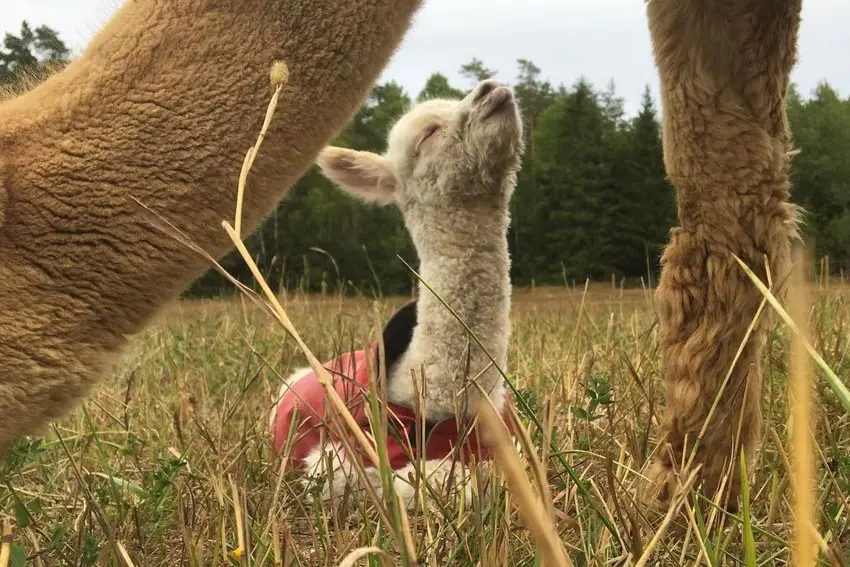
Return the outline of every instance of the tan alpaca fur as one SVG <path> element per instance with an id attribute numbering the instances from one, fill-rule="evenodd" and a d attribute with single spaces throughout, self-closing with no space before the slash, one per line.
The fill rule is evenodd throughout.
<path id="1" fill-rule="evenodd" d="M 510 260 L 508 250 L 509 205 L 523 151 L 522 122 L 511 90 L 493 81 L 482 81 L 464 100 L 432 100 L 419 104 L 399 119 L 389 134 L 388 151 L 383 155 L 330 146 L 321 152 L 317 161 L 325 175 L 345 190 L 368 201 L 399 206 L 418 252 L 422 280 L 456 312 L 504 371 L 510 335 Z M 475 378 L 500 412 L 504 404 L 505 388 L 500 374 L 463 326 L 425 285 L 420 284 L 416 323 L 410 345 L 388 377 L 388 400 L 411 409 L 417 407 L 410 370 L 426 378 L 425 418 L 436 421 L 454 417 L 458 412 L 472 414 L 471 398 L 479 391 L 468 383 Z M 424 473 L 431 484 L 436 486 L 469 473 L 464 466 L 449 460 L 426 460 Z M 416 506 L 416 494 L 407 477 L 415 471 L 410 465 L 396 472 L 395 489 L 409 508 Z M 342 494 L 346 482 L 354 477 L 353 469 L 338 458 L 334 460 L 334 494 Z M 309 473 L 324 478 L 325 462 L 318 447 L 308 459 Z M 380 474 L 374 469 L 366 469 L 374 486 L 380 492 Z M 288 379 L 292 383 L 308 372 L 301 368 Z M 323 497 L 331 496 L 326 485 Z"/>
<path id="2" fill-rule="evenodd" d="M 219 223 L 233 218 L 237 180 L 246 150 L 255 142 L 270 97 L 269 70 L 273 60 L 284 60 L 291 71 L 275 116 L 250 177 L 244 204 L 244 228 L 251 231 L 359 107 L 408 28 L 422 0 L 131 0 L 123 6 L 76 61 L 32 91 L 0 104 L 0 449 L 14 436 L 31 432 L 58 417 L 84 396 L 124 344 L 126 335 L 138 332 L 153 315 L 207 268 L 205 262 L 143 220 L 132 196 L 168 219 L 212 255 L 221 256 L 231 245 Z"/>
<path id="3" fill-rule="evenodd" d="M 797 209 L 788 203 L 790 134 L 784 107 L 790 72 L 795 62 L 801 0 L 649 0 L 648 9 L 649 26 L 662 88 L 664 159 L 667 172 L 677 192 L 680 226 L 674 229 L 662 259 L 663 270 L 656 296 L 660 319 L 659 335 L 667 381 L 667 446 L 660 446 L 652 472 L 662 499 L 668 498 L 684 451 L 689 453 L 762 298 L 731 255 L 736 254 L 766 282 L 765 257 L 774 283 L 781 283 L 790 270 L 790 240 L 796 237 Z M 703 465 L 704 491 L 713 495 L 725 469 L 730 471 L 729 507 L 735 508 L 739 487 L 737 436 L 750 462 L 755 458 L 761 431 L 759 356 L 763 334 L 757 329 L 740 356 L 706 433 L 696 463 Z"/>

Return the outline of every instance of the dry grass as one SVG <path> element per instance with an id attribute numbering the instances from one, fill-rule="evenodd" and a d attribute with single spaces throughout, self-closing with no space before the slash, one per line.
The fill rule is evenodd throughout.
<path id="1" fill-rule="evenodd" d="M 240 299 L 180 302 L 135 341 L 103 389 L 46 437 L 21 440 L 2 465 L 3 509 L 18 519 L 11 565 L 22 550 L 37 565 L 127 565 L 117 546 L 122 544 L 134 565 L 337 565 L 358 548 L 380 548 L 387 565 L 401 563 L 392 535 L 398 528 L 381 519 L 370 502 L 359 501 L 345 509 L 307 503 L 296 474 L 286 470 L 277 489 L 281 462 L 268 456 L 267 413 L 280 379 L 306 358 L 267 313 Z M 517 291 L 513 313 L 515 328 L 508 375 L 553 443 L 545 467 L 554 527 L 575 565 L 629 564 L 639 558 L 655 532 L 658 519 L 636 500 L 637 474 L 653 450 L 663 395 L 654 335 L 655 319 L 647 294 L 640 290 L 614 291 L 601 285 L 590 289 Z M 538 565 L 538 550 L 500 476 L 494 472 L 492 500 L 481 495 L 472 507 L 460 511 L 458 499 L 448 494 L 438 513 L 410 516 L 409 536 L 421 565 Z M 793 486 L 786 467 L 788 450 L 786 386 L 788 344 L 781 326 L 771 330 L 764 356 L 766 383 L 764 398 L 768 432 L 754 473 L 749 480 L 752 528 L 758 565 L 786 565 L 795 535 L 792 527 Z M 811 402 L 818 423 L 814 449 L 818 532 L 832 550 L 850 549 L 847 519 L 850 489 L 850 428 L 842 408 L 819 380 Z M 726 516 L 692 493 L 685 504 L 693 513 L 672 520 L 679 527 L 663 536 L 652 554 L 651 565 L 737 564 L 744 556 L 741 517 Z M 281 300 L 295 327 L 321 360 L 361 344 L 374 332 L 370 300 L 292 295 Z M 850 295 L 846 286 L 817 292 L 810 322 L 812 343 L 841 377 L 850 369 Z M 544 435 L 525 414 L 522 419 L 536 448 L 543 445 Z M 406 298 L 379 299 L 378 309 L 384 318 Z M 381 565 L 381 555 L 373 553 L 357 564 Z"/>
<path id="2" fill-rule="evenodd" d="M 14 98 L 23 94 L 35 88 L 64 67 L 66 63 L 54 62 L 45 62 L 41 67 L 34 69 L 27 70 L 21 73 L 10 83 L 0 85 L 0 102 Z"/>

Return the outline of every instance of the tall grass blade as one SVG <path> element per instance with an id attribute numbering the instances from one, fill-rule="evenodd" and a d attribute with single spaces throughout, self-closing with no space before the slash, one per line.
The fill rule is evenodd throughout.
<path id="1" fill-rule="evenodd" d="M 808 257 L 798 251 L 795 258 L 790 295 L 790 305 L 798 330 L 792 338 L 790 353 L 789 400 L 792 442 L 791 461 L 793 468 L 792 482 L 793 490 L 794 542 L 793 557 L 795 567 L 813 567 L 816 559 L 816 543 L 812 533 L 815 523 L 814 465 L 812 404 L 812 370 L 810 360 L 806 354 L 809 332 L 809 313 L 811 302 L 806 275 L 809 267 Z"/>
<path id="2" fill-rule="evenodd" d="M 743 447 L 740 453 L 739 464 L 741 483 L 742 506 L 743 522 L 742 528 L 744 548 L 745 552 L 744 563 L 747 567 L 756 567 L 756 552 L 755 541 L 752 527 L 752 523 L 750 503 L 750 486 L 747 471 L 747 466 Z"/>
<path id="3" fill-rule="evenodd" d="M 761 281 L 758 277 L 740 258 L 733 254 L 735 259 L 786 324 L 801 341 L 805 349 L 812 357 L 817 365 L 823 372 L 830 386 L 839 400 L 847 411 L 850 412 L 850 391 L 847 387 L 805 338 L 801 336 L 799 327 L 774 296 Z"/>

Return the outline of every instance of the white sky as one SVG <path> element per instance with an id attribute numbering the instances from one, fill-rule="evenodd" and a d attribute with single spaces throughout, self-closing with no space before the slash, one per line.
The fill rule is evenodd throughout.
<path id="1" fill-rule="evenodd" d="M 626 111 L 635 112 L 644 85 L 649 84 L 657 98 L 657 81 L 646 24 L 643 0 L 426 0 L 414 26 L 385 72 L 383 79 L 396 79 L 413 97 L 419 92 L 429 74 L 436 71 L 444 73 L 459 87 L 468 87 L 457 71 L 461 65 L 478 56 L 490 68 L 498 71 L 497 79 L 512 82 L 516 73 L 516 58 L 526 58 L 534 62 L 554 85 L 570 85 L 582 75 L 600 89 L 613 77 L 619 95 L 626 99 Z M 850 16 L 850 3 L 846 0 L 805 0 L 800 35 L 800 61 L 792 77 L 805 95 L 811 92 L 819 81 L 826 79 L 846 97 L 850 91 L 850 37 L 846 32 Z M 0 33 L 17 32 L 24 18 L 34 27 L 45 24 L 56 29 L 74 51 L 78 52 L 121 3 L 117 0 L 0 0 Z"/>

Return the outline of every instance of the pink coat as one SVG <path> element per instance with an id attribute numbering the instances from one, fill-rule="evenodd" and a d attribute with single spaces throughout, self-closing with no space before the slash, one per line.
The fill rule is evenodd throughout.
<path id="1" fill-rule="evenodd" d="M 273 449 L 278 453 L 286 446 L 289 435 L 293 435 L 289 451 L 290 457 L 298 468 L 303 466 L 305 457 L 320 445 L 322 432 L 329 442 L 341 428 L 350 439 L 350 446 L 356 449 L 360 447 L 341 420 L 331 428 L 327 426 L 325 392 L 315 373 L 310 372 L 288 388 L 279 402 L 271 428 Z M 368 399 L 369 391 L 369 374 L 365 350 L 346 353 L 324 364 L 334 382 L 334 387 L 357 423 L 371 440 L 367 415 L 370 411 Z M 462 443 L 458 423 L 454 417 L 435 423 L 426 423 L 425 459 L 442 459 L 449 455 L 455 446 L 462 444 L 455 457 L 466 464 L 473 454 L 478 461 L 489 459 L 486 447 L 477 439 L 477 426 L 468 431 Z M 419 439 L 414 430 L 419 424 L 412 409 L 389 403 L 387 407 L 388 421 L 387 447 L 389 460 L 393 470 L 398 470 L 422 455 L 417 445 Z M 512 432 L 507 414 L 508 399 L 502 417 L 508 428 Z M 376 466 L 364 455 L 360 455 L 364 466 Z M 374 357 L 377 353 L 377 343 L 368 350 Z M 467 421 L 463 419 L 460 430 L 468 428 Z"/>

